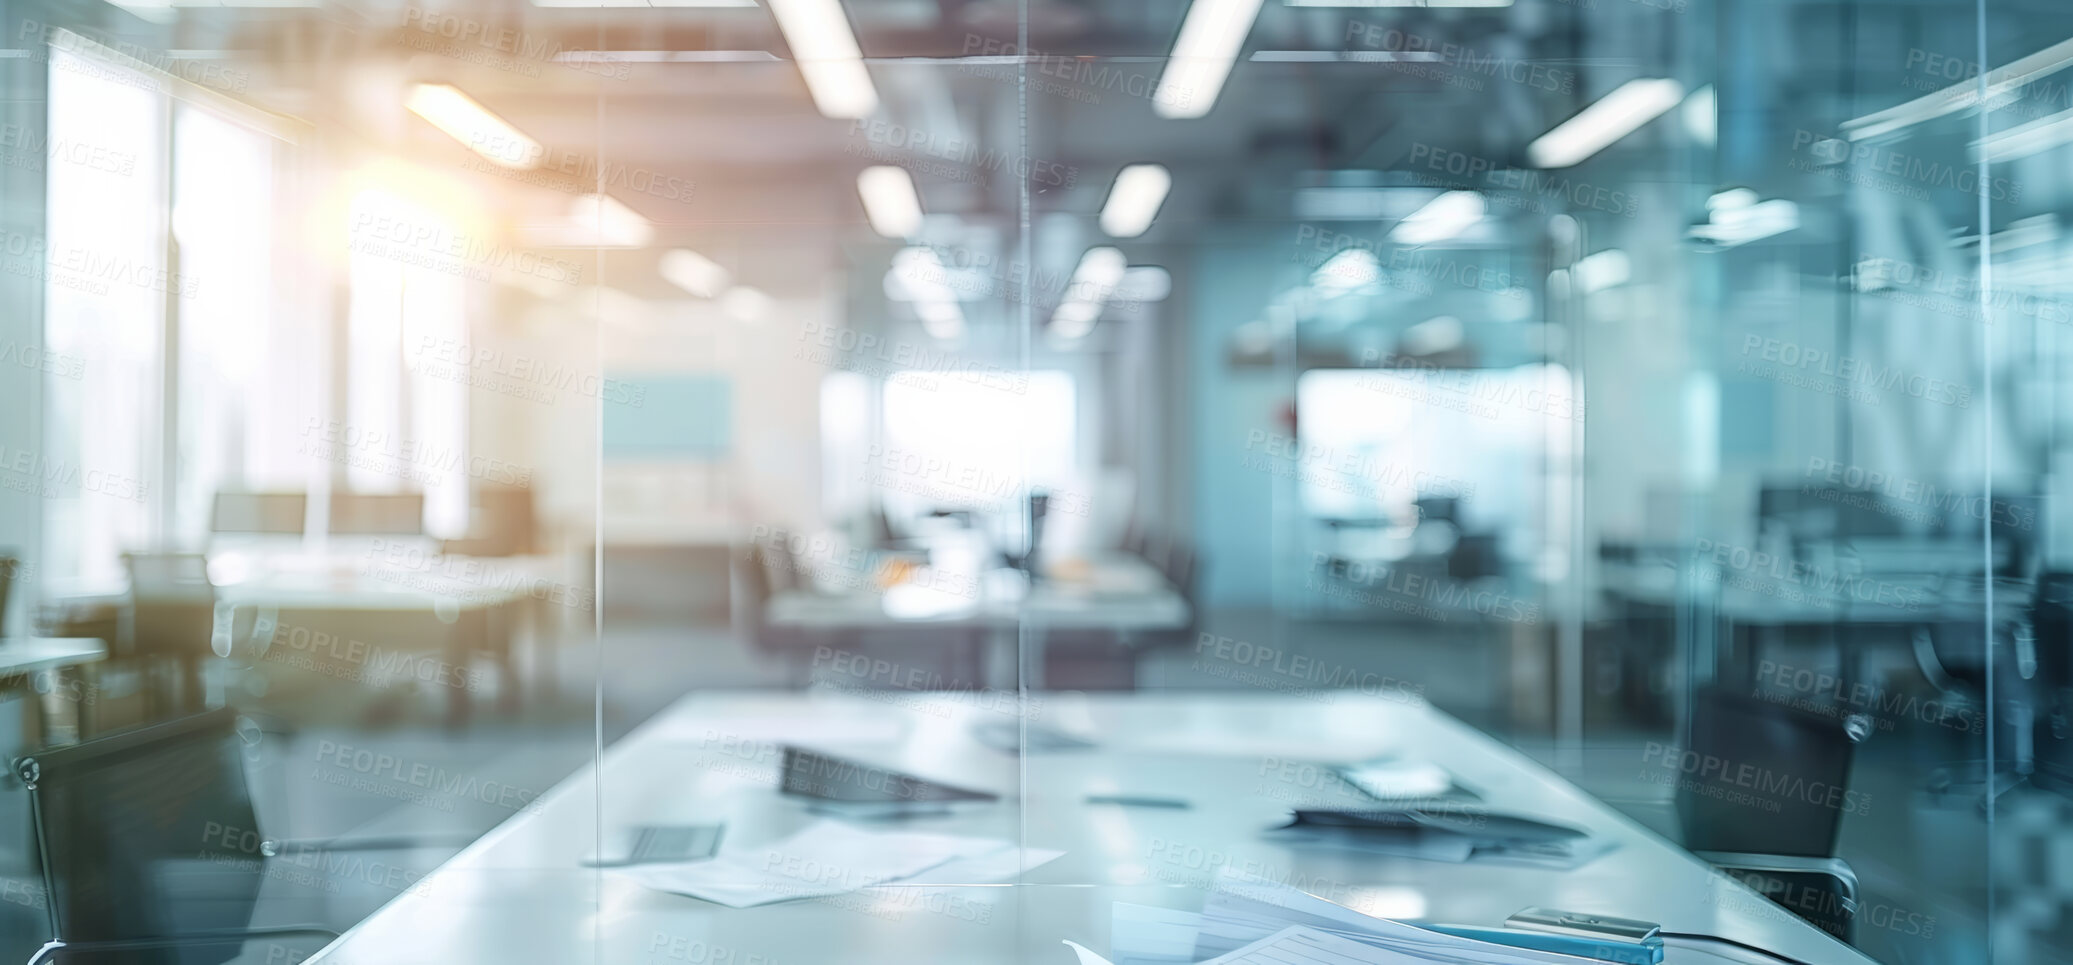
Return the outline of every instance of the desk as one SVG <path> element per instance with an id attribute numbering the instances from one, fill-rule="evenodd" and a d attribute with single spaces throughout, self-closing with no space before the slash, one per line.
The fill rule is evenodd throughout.
<path id="1" fill-rule="evenodd" d="M 64 695 L 77 702 L 83 691 L 74 678 L 76 668 L 105 659 L 108 646 L 100 639 L 27 637 L 0 641 L 0 693 L 21 691 L 32 706 L 31 715 L 36 723 L 36 736 L 27 746 L 48 745 L 52 743 L 53 728 L 42 698 L 45 693 Z M 54 675 L 48 687 L 38 687 L 36 677 L 46 673 Z"/>
<path id="2" fill-rule="evenodd" d="M 464 665 L 471 646 L 490 651 L 499 662 L 506 702 L 516 701 L 518 690 L 513 635 L 522 620 L 542 633 L 544 621 L 533 618 L 531 602 L 591 606 L 594 598 L 558 579 L 555 558 L 542 556 L 481 558 L 414 554 L 393 560 L 366 553 L 310 556 L 298 553 L 234 557 L 231 578 L 219 576 L 220 560 L 210 561 L 216 599 L 234 621 L 238 610 L 271 610 L 283 626 L 312 615 L 323 617 L 431 619 L 437 623 L 445 657 L 453 664 Z M 125 586 L 54 586 L 48 603 L 67 610 L 94 607 L 121 608 L 128 600 Z M 447 687 L 449 723 L 464 724 L 471 712 L 470 688 Z"/>
<path id="3" fill-rule="evenodd" d="M 888 590 L 861 588 L 835 593 L 798 590 L 772 594 L 765 616 L 771 625 L 806 630 L 878 630 L 915 627 L 970 628 L 986 635 L 986 683 L 995 689 L 1012 691 L 1025 682 L 1031 689 L 1042 688 L 1043 642 L 1045 630 L 1110 630 L 1125 633 L 1183 629 L 1190 625 L 1190 605 L 1153 566 L 1135 557 L 1117 554 L 1090 560 L 1070 580 L 1051 577 L 1024 584 L 989 578 L 938 589 L 925 586 L 896 586 Z M 1027 635 L 1028 659 L 1023 660 L 1024 628 L 1035 631 Z M 1004 571 L 985 576 L 1018 576 Z"/>
<path id="4" fill-rule="evenodd" d="M 1012 718 L 969 694 L 902 695 L 899 702 L 830 694 L 701 694 L 685 698 L 605 752 L 604 819 L 610 826 L 723 820 L 737 845 L 772 841 L 815 820 L 800 801 L 776 794 L 777 755 L 760 741 L 803 726 L 816 731 L 812 745 L 997 791 L 1002 802 L 894 826 L 903 829 L 994 836 L 1067 852 L 1015 886 L 881 886 L 842 898 L 793 901 L 739 910 L 646 889 L 579 866 L 598 824 L 596 772 L 587 767 L 489 834 L 310 960 L 331 965 L 507 965 L 512 962 L 665 963 L 690 960 L 669 948 L 702 949 L 707 963 L 1071 963 L 1067 937 L 1105 951 L 1116 900 L 1197 910 L 1219 865 L 1229 864 L 1347 898 L 1373 898 L 1447 922 L 1493 924 L 1531 904 L 1653 920 L 1672 931 L 1725 935 L 1821 965 L 1873 965 L 1867 958 L 1771 904 L 1507 747 L 1419 702 L 1345 693 L 1327 701 L 1284 695 L 1178 694 L 1044 695 L 1023 706 L 1034 721 L 1101 738 L 1098 749 L 1015 758 L 974 742 L 969 725 Z M 1573 871 L 1432 862 L 1294 849 L 1260 831 L 1283 822 L 1292 801 L 1354 803 L 1342 788 L 1280 778 L 1283 754 L 1318 760 L 1364 758 L 1397 747 L 1420 750 L 1481 790 L 1492 808 L 1521 810 L 1587 828 L 1618 847 Z M 1146 793 L 1192 800 L 1190 810 L 1087 805 L 1089 793 Z M 1673 955 L 1670 965 L 1718 959 Z"/>

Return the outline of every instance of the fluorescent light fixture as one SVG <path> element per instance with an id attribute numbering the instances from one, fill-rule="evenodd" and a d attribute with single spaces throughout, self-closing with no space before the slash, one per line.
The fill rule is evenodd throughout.
<path id="1" fill-rule="evenodd" d="M 1171 274 L 1164 267 L 1151 265 L 1128 267 L 1122 281 L 1113 294 L 1116 300 L 1141 303 L 1162 301 L 1169 296 L 1172 286 Z"/>
<path id="2" fill-rule="evenodd" d="M 501 166 L 516 169 L 528 169 L 536 166 L 545 149 L 540 144 L 450 84 L 415 84 L 406 100 L 407 108 L 483 157 Z"/>
<path id="3" fill-rule="evenodd" d="M 1540 168 L 1563 168 L 1580 163 L 1674 107 L 1683 99 L 1683 85 L 1672 79 L 1641 78 L 1627 82 L 1529 144 L 1528 155 L 1531 162 Z"/>
<path id="4" fill-rule="evenodd" d="M 698 253 L 685 249 L 672 249 L 663 253 L 657 270 L 664 279 L 690 293 L 703 298 L 712 298 L 726 290 L 731 280 L 731 274 L 728 270 Z"/>
<path id="5" fill-rule="evenodd" d="M 1882 136 L 1934 118 L 1979 105 L 1983 96 L 1990 102 L 2011 94 L 2035 80 L 2073 64 L 2073 39 L 2068 39 L 1989 72 L 1985 78 L 1970 77 L 1951 86 L 1893 107 L 1844 122 L 1841 126 L 1844 136 L 1853 141 Z"/>
<path id="6" fill-rule="evenodd" d="M 551 59 L 557 63 L 589 64 L 594 63 L 614 64 L 627 63 L 759 63 L 779 62 L 780 58 L 765 50 L 704 50 L 682 51 L 652 50 L 564 50 Z"/>
<path id="7" fill-rule="evenodd" d="M 1434 355 L 1458 349 L 1465 343 L 1465 327 L 1458 317 L 1448 315 L 1437 316 L 1412 326 L 1403 332 L 1399 340 L 1404 354 L 1415 357 Z"/>
<path id="8" fill-rule="evenodd" d="M 1456 237 L 1482 219 L 1486 210 L 1486 203 L 1479 193 L 1471 191 L 1449 191 L 1440 195 L 1400 222 L 1390 233 L 1389 240 L 1403 245 L 1426 245 Z"/>
<path id="9" fill-rule="evenodd" d="M 818 110 L 828 118 L 857 120 L 868 116 L 878 107 L 878 98 L 840 0 L 770 0 L 771 8 Z"/>
<path id="10" fill-rule="evenodd" d="M 611 248 L 635 248 L 645 246 L 653 237 L 653 225 L 619 200 L 600 194 L 587 194 L 577 197 L 572 204 L 570 219 L 584 240 L 576 242 L 577 246 Z"/>
<path id="11" fill-rule="evenodd" d="M 1974 162 L 1998 163 L 2032 155 L 2073 141 L 2073 109 L 2034 120 L 1972 142 L 1971 155 Z"/>
<path id="12" fill-rule="evenodd" d="M 1752 189 L 1739 187 L 1724 190 L 1709 196 L 1706 206 L 1709 212 L 1729 211 L 1754 205 L 1759 199 L 1759 195 Z"/>
<path id="13" fill-rule="evenodd" d="M 1382 278 L 1381 264 L 1373 253 L 1365 248 L 1348 248 L 1337 253 L 1312 273 L 1310 280 L 1311 287 L 1327 298 L 1358 291 L 1377 284 Z"/>
<path id="14" fill-rule="evenodd" d="M 1625 284 L 1631 277 L 1631 264 L 1629 256 L 1623 250 L 1615 248 L 1596 252 L 1578 260 L 1570 269 L 1573 282 L 1580 293 L 1588 294 Z"/>
<path id="15" fill-rule="evenodd" d="M 1342 51 L 1320 50 L 1257 50 L 1247 58 L 1251 62 L 1299 63 L 1380 63 L 1443 62 L 1447 57 L 1438 51 Z"/>
<path id="16" fill-rule="evenodd" d="M 948 282 L 948 273 L 933 249 L 916 246 L 906 248 L 895 254 L 884 285 L 888 297 L 911 303 L 926 332 L 934 338 L 951 339 L 961 334 L 965 322 L 955 291 Z"/>
<path id="17" fill-rule="evenodd" d="M 898 166 L 880 165 L 864 169 L 858 176 L 858 190 L 868 218 L 874 230 L 883 236 L 902 239 L 911 237 L 918 233 L 922 225 L 923 215 L 914 182 L 908 172 Z"/>
<path id="18" fill-rule="evenodd" d="M 1154 94 L 1153 109 L 1161 117 L 1176 119 L 1202 117 L 1210 111 L 1242 48 L 1263 0 L 1193 0 Z"/>
<path id="19" fill-rule="evenodd" d="M 1070 279 L 1064 299 L 1055 310 L 1051 320 L 1051 329 L 1061 339 L 1078 339 L 1090 333 L 1098 320 L 1104 305 L 1127 275 L 1127 259 L 1119 249 L 1104 246 L 1089 249 L 1083 256 Z"/>
<path id="20" fill-rule="evenodd" d="M 1714 195 L 1708 202 L 1709 218 L 1707 223 L 1692 227 L 1688 233 L 1689 237 L 1726 247 L 1738 246 L 1795 229 L 1799 226 L 1798 208 L 1794 202 L 1782 199 L 1754 201 L 1754 193 L 1743 188 Z"/>
<path id="21" fill-rule="evenodd" d="M 1156 216 L 1171 187 L 1171 176 L 1167 169 L 1158 163 L 1128 165 L 1118 172 L 1099 217 L 1100 228 L 1108 235 L 1119 238 L 1137 237 L 1146 231 Z"/>
<path id="22" fill-rule="evenodd" d="M 1717 98 L 1713 85 L 1706 85 L 1691 93 L 1684 101 L 1680 110 L 1681 120 L 1686 131 L 1696 144 L 1706 147 L 1713 147 L 1717 141 Z"/>
<path id="23" fill-rule="evenodd" d="M 757 322 L 766 317 L 774 307 L 774 299 L 759 290 L 746 286 L 737 285 L 727 289 L 718 299 L 718 305 L 722 312 L 742 322 Z"/>

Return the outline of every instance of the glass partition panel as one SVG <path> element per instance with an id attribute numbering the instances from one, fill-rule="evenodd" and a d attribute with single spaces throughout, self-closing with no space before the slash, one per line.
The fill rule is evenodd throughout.
<path id="1" fill-rule="evenodd" d="M 2062 326 L 2073 320 L 2059 227 L 2073 13 L 2030 0 L 1147 0 L 1129 3 L 858 0 L 4 1 L 0 73 L 0 569 L 0 955 L 180 962 L 1112 962 L 1292 961 L 1281 940 L 1357 962 L 1410 942 L 1424 959 L 1498 960 L 1474 941 L 1613 960 L 1947 963 L 2061 961 L 2068 682 L 2057 448 Z"/>

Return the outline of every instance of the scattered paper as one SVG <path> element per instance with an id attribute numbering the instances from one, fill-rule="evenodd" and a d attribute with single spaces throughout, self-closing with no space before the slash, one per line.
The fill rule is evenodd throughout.
<path id="1" fill-rule="evenodd" d="M 1429 965 L 1432 959 L 1344 939 L 1305 926 L 1292 926 L 1259 941 L 1204 963 L 1202 965 L 1405 965 Z"/>
<path id="2" fill-rule="evenodd" d="M 1067 945 L 1077 954 L 1080 965 L 1113 965 L 1109 960 L 1079 944 L 1069 940 L 1064 940 L 1063 944 Z"/>
<path id="3" fill-rule="evenodd" d="M 1011 878 L 1063 855 L 1060 851 L 1022 848 L 998 839 L 915 832 L 871 832 L 833 821 L 821 821 L 781 841 L 734 850 L 726 849 L 716 858 L 704 861 L 646 865 L 617 869 L 613 873 L 652 889 L 686 895 L 740 909 L 792 899 L 838 895 L 881 884 L 951 885 L 991 883 Z"/>

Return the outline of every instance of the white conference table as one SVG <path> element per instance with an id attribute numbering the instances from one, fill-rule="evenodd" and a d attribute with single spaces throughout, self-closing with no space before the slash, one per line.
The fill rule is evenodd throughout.
<path id="1" fill-rule="evenodd" d="M 21 637 L 0 640 L 0 697 L 18 691 L 27 704 L 28 718 L 35 723 L 34 743 L 53 742 L 53 723 L 41 695 L 48 693 L 77 696 L 75 688 L 76 674 L 81 667 L 105 659 L 108 644 L 96 638 Z"/>
<path id="2" fill-rule="evenodd" d="M 1225 693 L 1032 696 L 1024 707 L 1033 722 L 1094 737 L 1097 749 L 1013 756 L 974 741 L 972 724 L 1015 719 L 1016 706 L 983 695 L 706 693 L 687 697 L 604 752 L 602 790 L 591 767 L 572 776 L 310 959 L 328 965 L 458 965 L 523 962 L 624 963 L 1051 963 L 1073 965 L 1063 938 L 1106 952 L 1116 901 L 1198 910 L 1219 867 L 1230 866 L 1290 882 L 1356 907 L 1407 918 L 1490 925 L 1533 905 L 1656 921 L 1669 931 L 1720 935 L 1821 965 L 1871 965 L 1871 960 L 1782 910 L 1511 749 L 1415 700 L 1345 693 L 1333 699 Z M 889 885 L 831 899 L 804 899 L 739 910 L 649 889 L 579 865 L 598 835 L 600 794 L 606 828 L 724 821 L 727 841 L 748 847 L 774 841 L 818 819 L 802 802 L 776 793 L 781 739 L 1000 793 L 1003 800 L 885 827 L 1000 837 L 1066 853 L 1009 884 Z M 1615 849 L 1572 871 L 1446 863 L 1294 848 L 1262 830 L 1283 823 L 1292 804 L 1359 805 L 1350 791 L 1283 768 L 1281 761 L 1352 761 L 1393 751 L 1429 756 L 1481 791 L 1489 806 L 1577 825 L 1614 842 Z M 1767 960 L 1722 945 L 1671 951 L 1669 964 Z M 1190 800 L 1190 809 L 1089 804 L 1089 794 L 1139 794 Z"/>
<path id="3" fill-rule="evenodd" d="M 811 631 L 884 630 L 906 627 L 969 628 L 985 635 L 987 685 L 1000 690 L 1042 687 L 1044 630 L 1105 630 L 1128 634 L 1183 629 L 1190 624 L 1189 602 L 1150 563 L 1124 554 L 1108 554 L 1081 561 L 1069 576 L 1051 575 L 1031 583 L 1019 582 L 1019 574 L 997 572 L 973 581 L 948 581 L 955 590 L 916 585 L 888 589 L 854 588 L 835 593 L 793 589 L 773 594 L 766 607 L 766 621 L 772 625 Z M 993 579 L 1011 575 L 1018 580 Z"/>

